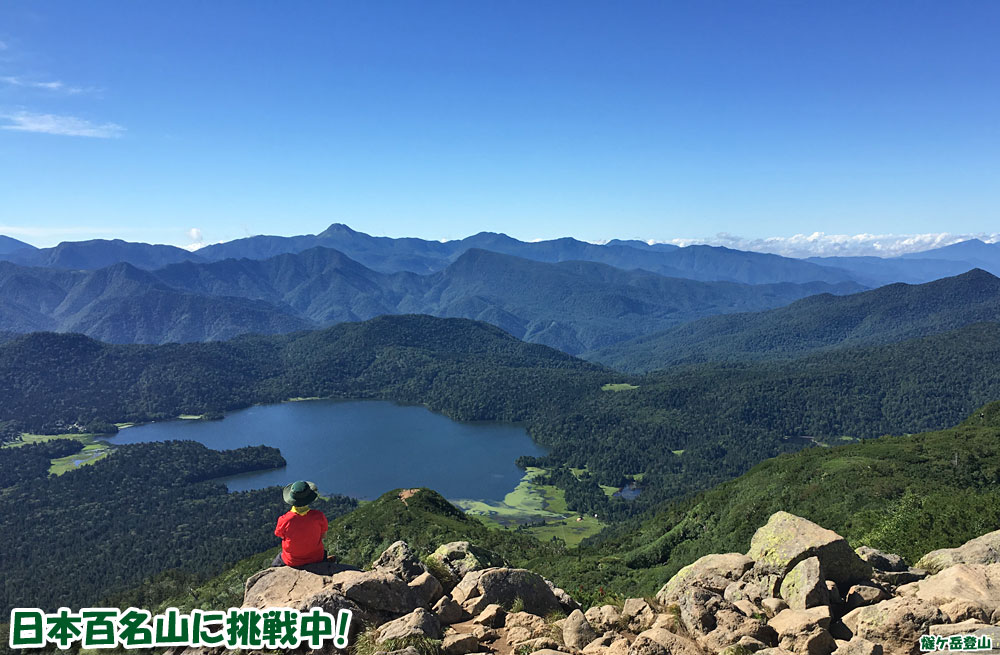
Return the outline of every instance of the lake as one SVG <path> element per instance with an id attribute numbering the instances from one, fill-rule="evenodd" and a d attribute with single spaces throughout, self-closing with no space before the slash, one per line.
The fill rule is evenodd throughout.
<path id="1" fill-rule="evenodd" d="M 313 480 L 324 494 L 337 493 L 370 500 L 397 487 L 430 487 L 450 499 L 502 500 L 516 486 L 524 474 L 514 464 L 519 455 L 545 455 L 545 451 L 534 443 L 523 428 L 509 424 L 457 422 L 419 406 L 408 406 L 385 401 L 313 400 L 258 406 L 230 413 L 220 421 L 174 420 L 125 428 L 107 441 L 115 445 L 170 440 L 194 440 L 218 451 L 252 445 L 277 446 L 287 461 L 286 468 L 236 475 L 224 479 L 231 492 L 281 485 L 300 479 Z"/>

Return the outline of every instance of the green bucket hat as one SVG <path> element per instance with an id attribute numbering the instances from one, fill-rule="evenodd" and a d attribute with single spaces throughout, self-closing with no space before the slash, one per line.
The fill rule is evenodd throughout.
<path id="1" fill-rule="evenodd" d="M 318 497 L 317 485 L 313 482 L 300 480 L 286 486 L 283 490 L 283 498 L 286 503 L 294 506 L 301 507 L 308 505 Z"/>

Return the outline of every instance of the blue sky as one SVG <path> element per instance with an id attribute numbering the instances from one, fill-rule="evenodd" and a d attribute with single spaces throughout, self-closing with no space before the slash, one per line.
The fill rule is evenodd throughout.
<path id="1" fill-rule="evenodd" d="M 450 239 L 489 229 L 525 239 L 571 236 L 594 241 L 609 238 L 747 240 L 804 235 L 993 235 L 1000 230 L 1000 3 L 992 2 L 369 2 L 171 2 L 5 2 L 0 10 L 0 232 L 40 245 L 100 236 L 185 245 L 197 238 L 207 243 L 253 234 L 313 234 L 338 221 L 372 234 Z"/>

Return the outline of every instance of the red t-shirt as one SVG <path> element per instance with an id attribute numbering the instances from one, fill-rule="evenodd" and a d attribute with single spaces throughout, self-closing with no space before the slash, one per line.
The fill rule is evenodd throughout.
<path id="1" fill-rule="evenodd" d="M 288 512 L 279 517 L 275 531 L 275 535 L 282 539 L 282 559 L 288 566 L 299 566 L 324 560 L 324 547 L 321 539 L 328 529 L 328 520 L 320 510 L 311 509 L 305 515 L 300 515 L 293 511 Z"/>

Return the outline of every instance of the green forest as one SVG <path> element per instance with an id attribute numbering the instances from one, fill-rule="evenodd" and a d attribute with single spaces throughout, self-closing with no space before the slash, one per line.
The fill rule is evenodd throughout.
<path id="1" fill-rule="evenodd" d="M 0 419 L 23 430 L 63 432 L 94 425 L 212 413 L 293 397 L 383 398 L 421 404 L 460 420 L 523 421 L 533 438 L 549 450 L 547 457 L 520 461 L 552 469 L 566 487 L 570 508 L 619 519 L 740 475 L 762 460 L 803 447 L 806 436 L 820 441 L 914 432 L 953 425 L 979 405 L 1000 397 L 1000 380 L 993 365 L 1000 355 L 1000 324 L 985 323 L 898 343 L 815 354 L 792 361 L 691 365 L 635 378 L 586 363 L 549 348 L 521 342 L 494 327 L 473 321 L 396 315 L 294 335 L 243 337 L 227 342 L 156 346 L 109 346 L 78 335 L 32 334 L 0 346 L 0 392 L 7 400 L 0 409 Z M 608 498 L 597 484 L 621 486 L 638 474 L 644 474 L 644 492 L 636 502 Z M 590 478 L 572 480 L 559 468 L 587 468 Z M 611 392 L 601 388 L 613 381 L 637 387 Z"/>
<path id="2" fill-rule="evenodd" d="M 232 493 L 217 478 L 242 472 L 279 467 L 286 463 L 276 448 L 261 446 L 218 452 L 194 442 L 177 441 L 119 446 L 112 456 L 59 476 L 48 476 L 48 456 L 59 456 L 80 446 L 79 441 L 59 440 L 3 450 L 0 495 L 0 531 L 8 541 L 0 567 L 0 614 L 19 606 L 55 609 L 62 605 L 87 606 L 119 594 L 168 569 L 180 569 L 198 579 L 217 572 L 230 563 L 274 545 L 273 529 L 278 516 L 287 510 L 278 488 Z M 333 517 L 356 507 L 355 500 L 336 496 L 317 505 Z"/>

